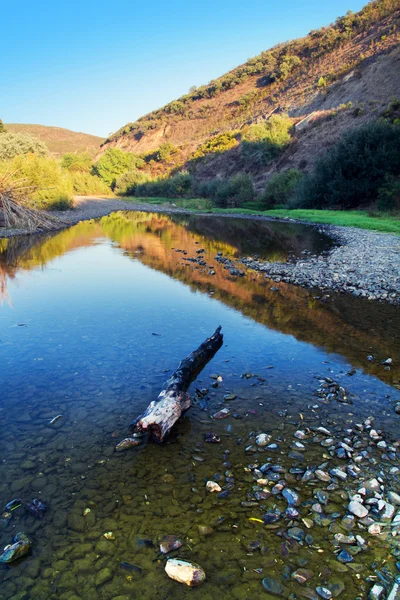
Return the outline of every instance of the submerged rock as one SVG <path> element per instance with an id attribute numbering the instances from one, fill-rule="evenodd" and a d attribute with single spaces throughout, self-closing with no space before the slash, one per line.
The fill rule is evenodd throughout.
<path id="1" fill-rule="evenodd" d="M 22 532 L 18 532 L 13 540 L 13 544 L 9 545 L 5 547 L 3 552 L 0 556 L 0 562 L 5 563 L 10 563 L 28 554 L 30 550 L 31 546 L 31 542 L 27 536 Z"/>
<path id="2" fill-rule="evenodd" d="M 168 559 L 165 568 L 168 577 L 180 583 L 183 583 L 191 587 L 198 586 L 206 579 L 206 575 L 203 569 L 198 565 L 194 563 L 179 559 Z"/>
<path id="3" fill-rule="evenodd" d="M 165 535 L 161 541 L 160 545 L 160 549 L 161 553 L 166 554 L 181 547 L 182 546 L 182 542 L 177 535 Z"/>
<path id="4" fill-rule="evenodd" d="M 120 442 L 116 447 L 115 450 L 118 451 L 123 451 L 130 448 L 137 446 L 141 443 L 140 442 L 139 440 L 135 438 L 126 438 Z"/>
<path id="5" fill-rule="evenodd" d="M 262 580 L 262 584 L 265 590 L 271 594 L 277 596 L 282 596 L 286 594 L 285 588 L 280 582 L 275 579 L 271 577 L 266 577 Z"/>
<path id="6" fill-rule="evenodd" d="M 30 513 L 34 516 L 38 518 L 40 518 L 43 516 L 47 509 L 47 505 L 43 502 L 38 499 L 34 499 L 31 501 L 26 503 L 25 506 Z"/>
<path id="7" fill-rule="evenodd" d="M 207 432 L 209 433 L 204 434 L 204 441 L 208 443 L 220 443 L 220 437 L 216 434 L 212 432 Z"/>

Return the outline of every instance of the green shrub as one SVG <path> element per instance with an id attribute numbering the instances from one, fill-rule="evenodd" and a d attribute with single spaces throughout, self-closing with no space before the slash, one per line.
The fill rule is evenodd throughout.
<path id="1" fill-rule="evenodd" d="M 249 126 L 244 132 L 242 136 L 242 153 L 247 160 L 259 163 L 261 165 L 266 164 L 281 152 L 291 141 L 291 136 L 292 122 L 290 118 L 284 115 L 272 115 L 270 119 L 266 122 Z"/>
<path id="2" fill-rule="evenodd" d="M 20 133 L 2 133 L 0 140 L 0 160 L 8 160 L 20 155 L 33 154 L 40 156 L 48 156 L 48 148 L 44 142 L 29 135 Z"/>
<path id="3" fill-rule="evenodd" d="M 47 210 L 56 211 L 60 211 L 71 210 L 74 206 L 72 197 L 60 195 L 59 197 L 53 200 L 49 200 L 44 208 Z"/>
<path id="4" fill-rule="evenodd" d="M 117 148 L 109 148 L 98 160 L 93 167 L 92 174 L 99 176 L 107 184 L 112 188 L 114 187 L 117 177 L 130 170 L 137 168 L 141 168 L 145 166 L 145 161 L 140 157 L 132 153 L 124 152 Z"/>
<path id="5" fill-rule="evenodd" d="M 385 212 L 390 211 L 388 212 L 400 210 L 400 177 L 394 177 L 393 175 L 385 176 L 385 181 L 383 185 L 379 188 L 378 193 L 377 206 L 378 210 Z"/>
<path id="6" fill-rule="evenodd" d="M 143 172 L 136 169 L 132 169 L 124 174 L 117 178 L 114 190 L 117 195 L 124 196 L 130 196 L 135 195 L 136 189 L 138 185 L 149 181 L 150 177 L 148 174 Z"/>
<path id="7" fill-rule="evenodd" d="M 246 174 L 238 174 L 229 179 L 225 178 L 215 178 L 206 182 L 193 182 L 192 188 L 195 195 L 205 198 L 211 199 L 214 205 L 221 208 L 241 206 L 245 202 L 251 201 L 255 195 L 254 187 L 252 178 Z"/>
<path id="8" fill-rule="evenodd" d="M 303 173 L 297 169 L 291 169 L 275 175 L 267 182 L 264 194 L 262 195 L 261 200 L 264 209 L 268 209 L 280 205 L 285 204 L 292 200 L 295 194 L 296 187 L 303 176 Z"/>
<path id="9" fill-rule="evenodd" d="M 146 197 L 146 196 L 153 197 L 159 197 L 180 198 L 190 196 L 192 189 L 192 178 L 188 172 L 181 172 L 169 178 L 164 178 L 137 184 L 135 190 L 135 196 Z"/>
<path id="10" fill-rule="evenodd" d="M 1 118 L 0 120 L 0 134 L 7 132 L 7 130 Z"/>
<path id="11" fill-rule="evenodd" d="M 226 132 L 211 138 L 205 142 L 198 146 L 194 153 L 191 155 L 190 160 L 197 160 L 202 158 L 208 154 L 215 153 L 220 153 L 225 152 L 231 149 L 237 145 L 237 134 L 234 132 Z"/>
<path id="12" fill-rule="evenodd" d="M 323 88 L 327 86 L 327 82 L 326 78 L 325 78 L 321 76 L 318 81 L 317 86 L 319 88 Z"/>
<path id="13" fill-rule="evenodd" d="M 71 172 L 84 172 L 89 173 L 92 167 L 92 160 L 91 156 L 87 153 L 81 152 L 83 153 L 67 153 L 62 156 L 61 162 L 61 166 L 65 169 Z"/>
<path id="14" fill-rule="evenodd" d="M 109 186 L 100 178 L 87 172 L 73 171 L 70 174 L 70 178 L 72 182 L 73 190 L 74 194 L 83 196 L 88 195 L 95 195 L 99 194 L 102 195 L 106 195 L 110 194 L 111 190 Z"/>
<path id="15" fill-rule="evenodd" d="M 34 207 L 43 209 L 52 208 L 54 204 L 60 201 L 64 203 L 72 199 L 73 187 L 70 175 L 62 169 L 59 162 L 55 159 L 34 154 L 16 156 L 12 161 L 3 161 L 0 165 L 0 172 L 11 171 L 15 173 L 15 178 L 25 180 L 27 188 L 26 193 L 30 205 Z"/>
<path id="16" fill-rule="evenodd" d="M 400 176 L 400 127 L 384 121 L 380 121 L 349 132 L 317 162 L 311 174 L 305 176 L 299 187 L 295 203 L 295 207 L 314 208 L 325 208 L 338 207 L 346 209 L 359 207 L 375 201 L 379 190 L 385 183 L 387 176 Z"/>

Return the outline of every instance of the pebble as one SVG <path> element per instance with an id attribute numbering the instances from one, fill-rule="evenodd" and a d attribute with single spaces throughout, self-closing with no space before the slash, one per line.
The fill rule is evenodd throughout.
<path id="1" fill-rule="evenodd" d="M 332 592 L 327 588 L 320 586 L 319 585 L 316 589 L 317 594 L 322 598 L 325 600 L 330 600 L 332 597 Z"/>
<path id="2" fill-rule="evenodd" d="M 285 589 L 283 585 L 275 579 L 271 577 L 266 577 L 262 580 L 262 584 L 265 590 L 271 594 L 277 596 L 283 596 L 285 593 Z"/>
<path id="3" fill-rule="evenodd" d="M 206 486 L 207 490 L 211 492 L 221 492 L 222 490 L 222 488 L 216 482 L 212 481 L 207 481 Z"/>
<path id="4" fill-rule="evenodd" d="M 257 436 L 255 440 L 257 445 L 260 447 L 265 447 L 268 445 L 271 440 L 271 436 L 265 433 L 262 433 Z"/>
<path id="5" fill-rule="evenodd" d="M 348 510 L 354 515 L 360 518 L 363 518 L 367 516 L 369 512 L 367 508 L 360 503 L 356 501 L 351 501 L 348 506 Z"/>
<path id="6" fill-rule="evenodd" d="M 299 494 L 293 490 L 290 489 L 290 488 L 286 488 L 282 491 L 282 495 L 286 500 L 290 506 L 298 506 L 298 505 L 300 501 Z"/>
<path id="7" fill-rule="evenodd" d="M 206 575 L 203 569 L 197 564 L 187 561 L 179 559 L 168 559 L 165 568 L 168 577 L 180 583 L 186 584 L 191 587 L 199 586 L 206 579 Z"/>

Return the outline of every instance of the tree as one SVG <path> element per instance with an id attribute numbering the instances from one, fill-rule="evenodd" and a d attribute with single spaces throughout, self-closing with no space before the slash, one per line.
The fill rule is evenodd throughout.
<path id="1" fill-rule="evenodd" d="M 20 133 L 10 133 L 6 132 L 1 134 L 0 143 L 0 160 L 9 160 L 19 155 L 34 154 L 41 156 L 48 156 L 48 149 L 45 143 L 42 141 L 29 135 Z"/>
<path id="2" fill-rule="evenodd" d="M 145 165 L 145 161 L 141 158 L 133 153 L 125 152 L 117 148 L 110 148 L 98 160 L 93 167 L 92 172 L 106 182 L 109 186 L 113 187 L 119 175 L 136 168 L 141 168 Z"/>
<path id="3" fill-rule="evenodd" d="M 92 165 L 92 159 L 90 155 L 86 153 L 65 153 L 62 158 L 61 164 L 63 168 L 71 172 L 85 172 L 89 173 L 91 169 Z"/>
<path id="4" fill-rule="evenodd" d="M 4 133 L 8 130 L 5 127 L 3 122 L 1 118 L 0 120 L 0 134 L 3 133 Z"/>

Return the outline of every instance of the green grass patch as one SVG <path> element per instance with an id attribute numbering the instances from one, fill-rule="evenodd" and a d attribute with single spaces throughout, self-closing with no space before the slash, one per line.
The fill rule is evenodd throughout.
<path id="1" fill-rule="evenodd" d="M 343 211 L 308 209 L 282 209 L 260 210 L 260 204 L 255 201 L 244 203 L 242 207 L 229 209 L 213 208 L 209 200 L 203 199 L 180 199 L 172 200 L 168 198 L 142 198 L 130 197 L 124 199 L 134 203 L 143 203 L 194 210 L 198 212 L 211 212 L 217 214 L 237 214 L 266 216 L 281 219 L 293 219 L 306 222 L 337 225 L 339 226 L 354 227 L 388 233 L 394 233 L 400 235 L 400 214 L 392 214 L 362 211 Z"/>
<path id="2" fill-rule="evenodd" d="M 340 226 L 355 227 L 383 232 L 400 234 L 400 214 L 370 213 L 363 211 L 339 211 L 329 210 L 295 209 L 291 210 L 285 209 L 268 210 L 263 213 L 267 216 L 282 218 L 290 218 L 303 221 L 336 225 Z"/>

